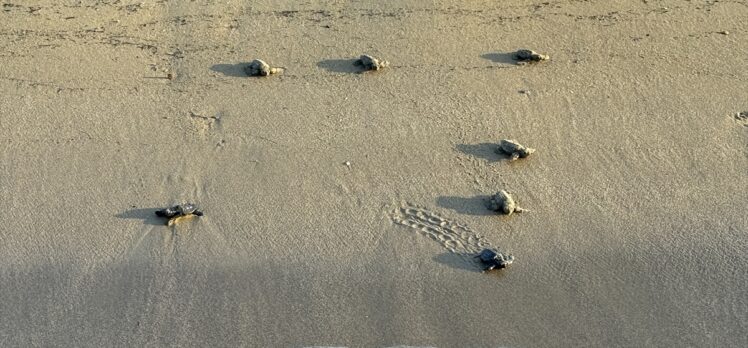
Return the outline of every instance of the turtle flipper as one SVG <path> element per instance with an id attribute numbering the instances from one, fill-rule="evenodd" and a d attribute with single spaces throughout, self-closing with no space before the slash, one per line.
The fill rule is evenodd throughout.
<path id="1" fill-rule="evenodd" d="M 166 225 L 170 227 L 176 225 L 182 218 L 182 216 L 177 216 L 179 217 L 174 217 L 167 220 Z"/>
<path id="2" fill-rule="evenodd" d="M 172 226 L 182 221 L 183 220 L 191 219 L 197 216 L 198 215 L 192 214 L 188 214 L 186 215 L 179 215 L 171 218 L 167 221 L 166 225 L 168 226 Z"/>

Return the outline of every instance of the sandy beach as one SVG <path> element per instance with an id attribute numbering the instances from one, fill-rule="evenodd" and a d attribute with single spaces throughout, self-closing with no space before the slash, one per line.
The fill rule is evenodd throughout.
<path id="1" fill-rule="evenodd" d="M 10 0 L 0 7 L 0 332 L 2 347 L 746 347 L 748 340 L 748 119 L 748 51 L 748 1 L 658 0 L 362 1 L 212 1 Z M 195 202 L 206 215 L 168 228 L 153 212 L 179 202 Z M 507 269 L 484 274 L 470 256 L 487 245 L 516 256 Z M 509 190 L 528 212 L 503 216 L 486 209 L 486 200 L 499 190 Z M 515 139 L 538 150 L 532 156 L 512 162 L 495 152 L 500 139 Z M 263 78 L 247 77 L 242 68 L 258 57 L 286 71 Z M 361 73 L 353 61 L 364 52 L 390 61 L 385 70 Z M 550 61 L 518 66 L 511 53 L 523 47 L 550 55 Z"/>

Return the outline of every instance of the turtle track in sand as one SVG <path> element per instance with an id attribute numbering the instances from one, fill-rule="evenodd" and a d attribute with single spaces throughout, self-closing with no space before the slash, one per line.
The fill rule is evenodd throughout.
<path id="1" fill-rule="evenodd" d="M 439 243 L 449 252 L 465 256 L 477 253 L 486 248 L 491 247 L 491 244 L 482 236 L 463 224 L 449 220 L 425 208 L 407 204 L 395 209 L 391 213 L 391 219 L 397 224 L 409 227 L 415 230 L 420 234 L 426 236 Z"/>

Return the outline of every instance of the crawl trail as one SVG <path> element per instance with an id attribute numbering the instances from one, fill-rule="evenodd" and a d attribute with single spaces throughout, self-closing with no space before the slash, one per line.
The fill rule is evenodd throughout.
<path id="1" fill-rule="evenodd" d="M 405 205 L 395 209 L 391 214 L 391 218 L 395 223 L 415 229 L 419 234 L 424 235 L 441 244 L 444 248 L 453 253 L 464 255 L 474 254 L 479 252 L 485 248 L 491 247 L 490 243 L 481 235 L 472 230 L 465 225 L 444 218 L 435 213 L 424 208 L 412 205 Z"/>

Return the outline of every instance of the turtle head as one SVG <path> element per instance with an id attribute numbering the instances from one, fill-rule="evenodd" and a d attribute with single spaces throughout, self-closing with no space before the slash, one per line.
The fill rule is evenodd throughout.
<path id="1" fill-rule="evenodd" d="M 506 267 L 507 266 L 513 263 L 514 259 L 514 256 L 512 255 L 507 255 L 503 257 L 503 263 Z"/>

